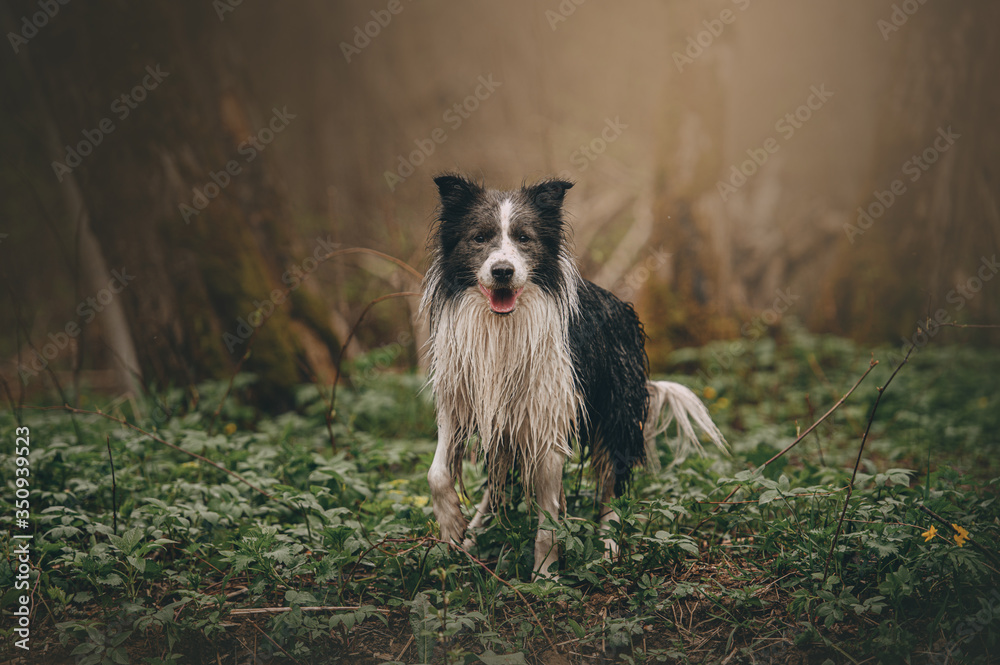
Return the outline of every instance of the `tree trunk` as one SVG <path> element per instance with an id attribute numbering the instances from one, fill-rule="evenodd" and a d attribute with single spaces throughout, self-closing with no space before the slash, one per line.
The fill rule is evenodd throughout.
<path id="1" fill-rule="evenodd" d="M 252 344 L 252 352 L 241 369 L 259 374 L 257 393 L 260 405 L 277 409 L 291 405 L 291 386 L 306 377 L 305 368 L 329 377 L 329 364 L 340 348 L 327 323 L 323 307 L 301 283 L 331 249 L 319 238 L 310 248 L 295 247 L 286 196 L 269 165 L 268 144 L 295 130 L 296 111 L 271 103 L 256 105 L 240 75 L 240 51 L 211 3 L 130 4 L 96 2 L 62 6 L 15 56 L 29 61 L 35 76 L 13 82 L 14 92 L 34 90 L 43 110 L 22 101 L 22 114 L 43 113 L 52 118 L 60 147 L 48 172 L 32 174 L 33 178 L 52 178 L 56 188 L 80 187 L 81 207 L 108 266 L 127 284 L 114 299 L 124 313 L 119 323 L 100 316 L 103 339 L 122 339 L 122 324 L 134 343 L 137 367 L 147 385 L 190 385 L 205 379 L 228 377 Z M 7 10 L 6 23 L 20 27 L 21 18 L 39 11 L 35 3 L 19 2 Z M 77 219 L 65 223 L 75 229 Z"/>
<path id="2" fill-rule="evenodd" d="M 835 307 L 825 324 L 837 332 L 851 332 L 877 339 L 911 338 L 919 322 L 926 325 L 926 318 L 989 324 L 1000 323 L 1000 311 L 994 267 L 990 267 L 1000 245 L 1000 167 L 1000 136 L 995 127 L 1000 111 L 1000 92 L 995 84 L 1000 47 L 993 32 L 1000 19 L 1000 5 L 982 0 L 957 6 L 928 4 L 901 30 L 888 35 L 897 42 L 896 70 L 905 74 L 892 79 L 880 117 L 878 159 L 872 171 L 870 188 L 862 192 L 858 205 L 869 217 L 854 209 L 843 226 L 850 243 L 840 257 L 838 273 L 830 289 Z"/>

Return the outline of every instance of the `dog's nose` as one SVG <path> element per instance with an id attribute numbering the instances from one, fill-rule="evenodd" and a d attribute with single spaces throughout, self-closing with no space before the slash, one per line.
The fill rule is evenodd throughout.
<path id="1" fill-rule="evenodd" d="M 505 261 L 501 261 L 492 266 L 491 273 L 494 279 L 501 282 L 509 281 L 514 276 L 514 266 L 509 262 Z"/>

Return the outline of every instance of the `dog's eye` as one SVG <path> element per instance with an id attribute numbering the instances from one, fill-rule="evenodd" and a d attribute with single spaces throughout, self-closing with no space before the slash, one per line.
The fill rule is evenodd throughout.
<path id="1" fill-rule="evenodd" d="M 474 243 L 481 244 L 485 242 L 485 236 L 482 234 L 477 234 L 473 239 Z"/>
<path id="2" fill-rule="evenodd" d="M 522 233 L 518 238 L 518 242 L 522 243 L 523 244 L 530 242 L 531 239 L 525 234 Z"/>

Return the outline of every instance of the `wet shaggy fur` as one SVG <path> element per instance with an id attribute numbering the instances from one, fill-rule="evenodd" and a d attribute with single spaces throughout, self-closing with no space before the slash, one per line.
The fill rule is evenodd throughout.
<path id="1" fill-rule="evenodd" d="M 504 480 L 515 466 L 540 513 L 557 514 L 564 504 L 560 474 L 577 441 L 596 474 L 602 503 L 625 492 L 635 466 L 645 463 L 653 440 L 676 418 L 679 435 L 676 446 L 679 456 L 701 448 L 692 428 L 692 421 L 722 448 L 724 441 L 698 398 L 685 387 L 669 382 L 649 382 L 644 330 L 632 306 L 578 275 L 561 207 L 571 183 L 553 179 L 511 191 L 489 190 L 463 177 L 449 174 L 435 179 L 440 195 L 438 221 L 431 233 L 432 264 L 426 275 L 421 309 L 430 322 L 428 357 L 437 407 L 439 442 L 429 474 L 434 509 L 445 540 L 461 542 L 467 527 L 455 489 L 466 447 L 478 444 L 489 471 L 485 495 L 470 526 L 481 527 L 501 497 Z M 536 539 L 535 573 L 548 574 L 558 555 L 552 532 L 540 530 Z M 606 527 L 611 513 L 602 508 L 602 523 Z"/>
<path id="2" fill-rule="evenodd" d="M 609 292 L 585 280 L 580 280 L 578 287 L 580 309 L 570 318 L 569 329 L 570 345 L 584 409 L 579 418 L 582 424 L 581 441 L 584 453 L 593 456 L 592 465 L 602 483 L 613 483 L 614 496 L 621 496 L 631 478 L 633 467 L 647 462 L 643 431 L 649 414 L 649 394 L 647 388 L 648 362 L 644 346 L 645 335 L 641 324 L 631 304 L 625 303 Z"/>

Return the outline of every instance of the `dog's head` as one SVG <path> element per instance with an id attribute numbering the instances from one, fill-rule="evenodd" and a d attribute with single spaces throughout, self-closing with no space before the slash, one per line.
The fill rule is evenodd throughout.
<path id="1" fill-rule="evenodd" d="M 453 293 L 478 288 L 494 313 L 504 316 L 515 311 L 518 298 L 529 283 L 554 294 L 561 286 L 560 258 L 565 255 L 565 231 L 561 208 L 565 192 L 573 183 L 552 179 L 511 191 L 488 190 L 463 176 L 448 174 L 434 178 L 440 194 L 439 222 L 436 229 L 437 259 Z"/>

